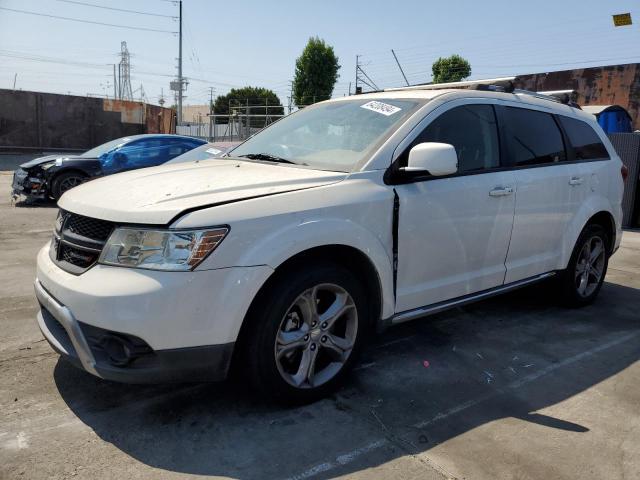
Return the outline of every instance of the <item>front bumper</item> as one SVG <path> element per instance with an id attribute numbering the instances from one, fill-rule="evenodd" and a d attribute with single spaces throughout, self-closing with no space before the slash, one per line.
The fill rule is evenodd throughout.
<path id="1" fill-rule="evenodd" d="M 103 379 L 127 383 L 157 383 L 180 382 L 217 381 L 226 377 L 232 356 L 234 343 L 153 351 L 149 351 L 125 365 L 114 365 L 104 350 L 99 345 L 88 340 L 87 327 L 76 319 L 67 307 L 57 302 L 42 286 L 37 279 L 35 285 L 35 292 L 41 308 L 37 316 L 38 324 L 45 338 L 54 350 L 75 366 Z M 118 332 L 103 331 L 111 337 Z"/>
<path id="2" fill-rule="evenodd" d="M 41 308 L 37 321 L 45 337 L 55 350 L 79 367 L 102 378 L 131 383 L 156 383 L 161 382 L 219 380 L 226 376 L 233 347 L 246 312 L 257 291 L 272 272 L 267 266 L 234 268 L 189 272 L 163 272 L 97 265 L 80 275 L 69 274 L 55 265 L 49 257 L 49 246 L 45 246 L 38 255 L 35 289 Z M 152 352 L 141 356 L 125 366 L 115 365 L 94 340 L 103 335 L 139 339 Z"/>
<path id="3" fill-rule="evenodd" d="M 20 168 L 14 171 L 12 186 L 12 194 L 15 198 L 20 195 L 26 195 L 34 197 L 45 197 L 47 187 L 46 180 L 30 176 L 29 171 Z"/>

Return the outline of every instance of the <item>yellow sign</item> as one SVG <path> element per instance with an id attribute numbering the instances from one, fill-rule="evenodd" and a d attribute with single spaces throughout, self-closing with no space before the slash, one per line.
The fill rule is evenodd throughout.
<path id="1" fill-rule="evenodd" d="M 613 20 L 616 27 L 632 25 L 632 21 L 631 14 L 629 13 L 625 13 L 623 14 L 619 14 L 613 15 Z"/>

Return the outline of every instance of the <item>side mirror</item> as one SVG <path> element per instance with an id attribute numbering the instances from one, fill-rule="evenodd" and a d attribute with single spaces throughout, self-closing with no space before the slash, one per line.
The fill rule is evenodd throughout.
<path id="1" fill-rule="evenodd" d="M 407 167 L 402 168 L 403 171 L 409 173 L 422 173 L 429 174 L 433 176 L 441 176 L 455 174 L 458 170 L 458 161 L 457 154 L 454 147 L 449 144 L 433 142 L 427 142 L 416 145 L 410 150 Z"/>

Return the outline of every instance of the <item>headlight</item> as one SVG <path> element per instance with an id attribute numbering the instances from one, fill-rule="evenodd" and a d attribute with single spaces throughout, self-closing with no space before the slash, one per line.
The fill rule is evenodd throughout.
<path id="1" fill-rule="evenodd" d="M 155 230 L 124 227 L 115 229 L 109 238 L 100 256 L 99 263 L 111 265 L 170 271 L 191 271 L 199 264 L 217 247 L 230 230 L 226 227 L 209 229 L 184 231 L 180 230 Z"/>
<path id="2" fill-rule="evenodd" d="M 57 159 L 57 160 L 50 161 L 43 164 L 39 165 L 41 169 L 45 171 L 54 166 L 58 166 L 62 165 L 62 161 L 61 159 Z"/>

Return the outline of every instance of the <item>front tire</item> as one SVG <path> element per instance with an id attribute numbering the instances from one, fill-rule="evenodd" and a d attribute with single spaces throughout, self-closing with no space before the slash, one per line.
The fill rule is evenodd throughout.
<path id="1" fill-rule="evenodd" d="M 310 265 L 301 265 L 282 273 L 262 292 L 250 310 L 247 321 L 244 361 L 252 386 L 264 394 L 278 401 L 295 404 L 312 402 L 327 395 L 337 387 L 357 357 L 369 322 L 365 291 L 359 280 L 350 271 L 339 265 L 314 263 Z"/>
<path id="2" fill-rule="evenodd" d="M 603 227 L 599 225 L 593 224 L 585 227 L 577 241 L 567 268 L 560 275 L 560 284 L 563 303 L 571 307 L 581 307 L 593 303 L 601 288 L 607 271 L 609 256 L 609 239 Z"/>
<path id="3" fill-rule="evenodd" d="M 66 172 L 58 175 L 52 180 L 51 195 L 55 201 L 59 200 L 63 193 L 78 185 L 85 182 L 87 179 L 86 175 L 78 172 Z"/>

